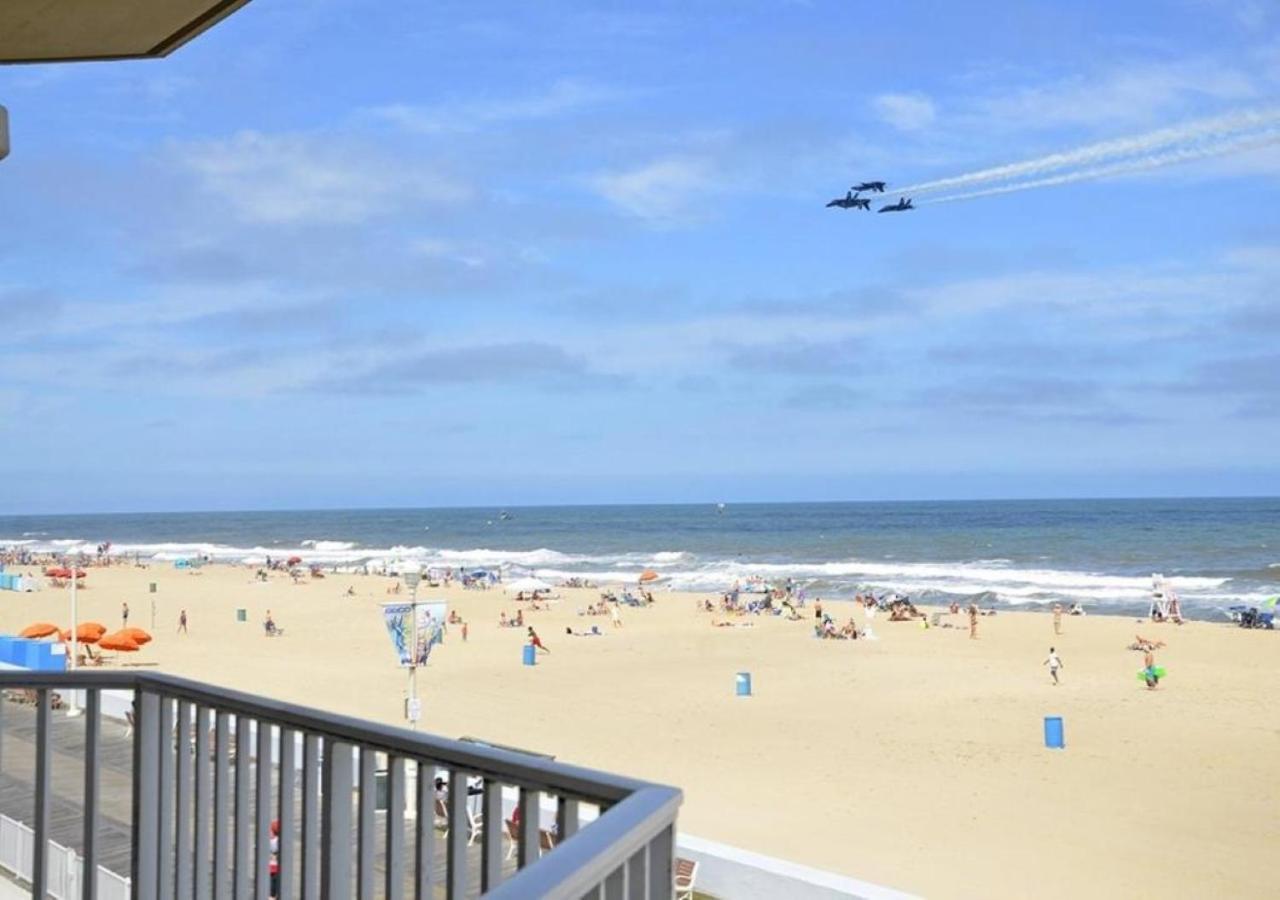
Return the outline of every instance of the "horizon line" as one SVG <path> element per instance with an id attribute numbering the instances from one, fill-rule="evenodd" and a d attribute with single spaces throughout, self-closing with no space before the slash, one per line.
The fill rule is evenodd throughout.
<path id="1" fill-rule="evenodd" d="M 821 506 L 844 505 L 899 505 L 989 503 L 1103 502 L 1183 501 L 1280 500 L 1280 495 L 1223 494 L 1217 495 L 1077 496 L 940 498 L 936 499 L 845 499 L 823 500 L 728 500 L 616 502 L 532 504 L 528 503 L 447 505 L 433 506 L 380 506 L 322 507 L 206 509 L 105 510 L 81 512 L 0 512 L 0 519 L 8 518 L 124 516 L 187 515 L 225 515 L 267 513 L 407 512 L 412 511 L 582 509 L 630 507 L 636 508 L 728 506 L 777 506 L 798 505 Z"/>

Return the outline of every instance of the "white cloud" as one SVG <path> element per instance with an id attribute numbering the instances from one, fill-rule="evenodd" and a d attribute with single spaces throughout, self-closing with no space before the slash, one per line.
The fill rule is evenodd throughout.
<path id="1" fill-rule="evenodd" d="M 910 131 L 923 129 L 933 123 L 936 117 L 936 109 L 934 103 L 924 94 L 887 93 L 875 97 L 872 104 L 880 118 L 900 130 Z"/>
<path id="2" fill-rule="evenodd" d="M 1053 82 L 978 99 L 971 110 L 975 125 L 1022 129 L 1112 125 L 1147 122 L 1173 114 L 1186 114 L 1200 101 L 1239 101 L 1255 99 L 1261 92 L 1255 77 L 1236 67 L 1207 60 L 1190 60 L 1171 63 L 1131 63 L 1095 75 L 1076 75 Z"/>
<path id="3" fill-rule="evenodd" d="M 200 177 L 204 189 L 228 202 L 242 219 L 268 224 L 315 223 L 360 223 L 412 203 L 454 204 L 466 199 L 470 191 L 452 179 L 419 166 L 398 164 L 370 149 L 348 145 L 321 135 L 272 135 L 246 131 L 229 138 L 185 145 L 177 150 L 183 166 Z"/>
<path id="4" fill-rule="evenodd" d="M 435 105 L 389 104 L 370 109 L 372 115 L 392 123 L 409 133 L 436 134 L 479 130 L 486 126 L 553 118 L 605 102 L 618 96 L 618 92 L 605 87 L 570 79 L 561 79 L 544 91 L 519 97 L 479 99 Z"/>
<path id="5" fill-rule="evenodd" d="M 687 217 L 691 213 L 690 204 L 694 198 L 710 190 L 713 184 L 709 166 L 705 161 L 686 157 L 667 157 L 624 171 L 600 174 L 591 178 L 589 183 L 597 193 L 630 215 L 656 223 L 671 222 Z"/>

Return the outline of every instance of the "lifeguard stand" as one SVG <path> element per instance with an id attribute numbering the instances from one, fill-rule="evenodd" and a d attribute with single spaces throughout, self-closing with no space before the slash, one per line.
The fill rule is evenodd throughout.
<path id="1" fill-rule="evenodd" d="M 1150 610 L 1150 618 L 1157 620 L 1181 620 L 1180 599 L 1176 592 L 1167 582 L 1161 573 L 1152 573 L 1152 602 Z"/>

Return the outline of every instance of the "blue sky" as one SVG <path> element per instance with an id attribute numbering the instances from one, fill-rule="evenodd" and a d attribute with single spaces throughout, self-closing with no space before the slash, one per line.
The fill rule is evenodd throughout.
<path id="1" fill-rule="evenodd" d="M 0 101 L 10 108 L 13 154 L 0 165 L 0 512 L 500 503 L 1280 493 L 1280 148 L 1275 144 L 1140 172 L 921 208 L 896 216 L 823 208 L 863 177 L 904 186 L 1280 103 L 1280 11 L 1267 2 L 990 3 L 728 2 L 507 4 L 258 0 L 166 61 L 0 69 Z"/>

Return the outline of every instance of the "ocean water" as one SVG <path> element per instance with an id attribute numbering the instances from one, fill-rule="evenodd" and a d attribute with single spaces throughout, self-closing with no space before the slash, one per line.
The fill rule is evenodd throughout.
<path id="1" fill-rule="evenodd" d="M 1078 601 L 1096 612 L 1136 613 L 1146 609 L 1153 572 L 1162 572 L 1181 596 L 1187 612 L 1211 619 L 1238 602 L 1253 605 L 1280 592 L 1280 499 L 1159 499 L 862 503 L 728 504 L 494 508 L 129 514 L 66 516 L 0 516 L 0 546 L 93 552 L 97 544 L 110 540 L 113 553 L 169 560 L 199 554 L 225 561 L 259 561 L 268 556 L 297 555 L 310 562 L 343 567 L 421 565 L 484 568 L 554 579 L 578 576 L 601 582 L 634 581 L 644 569 L 655 569 L 672 589 L 719 591 L 748 576 L 796 580 L 811 596 L 847 596 L 862 588 L 893 589 L 930 602 L 975 598 L 984 603 L 1033 607 Z"/>

